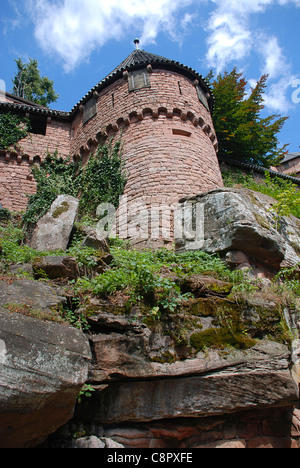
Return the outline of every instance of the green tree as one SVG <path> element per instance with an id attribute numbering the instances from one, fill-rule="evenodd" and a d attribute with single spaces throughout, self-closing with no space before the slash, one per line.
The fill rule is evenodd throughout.
<path id="1" fill-rule="evenodd" d="M 53 81 L 46 77 L 41 77 L 38 67 L 38 61 L 30 58 L 28 63 L 23 63 L 20 58 L 15 61 L 17 65 L 17 72 L 13 80 L 13 86 L 12 93 L 19 97 L 33 102 L 46 107 L 51 103 L 57 101 L 59 95 L 55 93 Z"/>
<path id="2" fill-rule="evenodd" d="M 230 73 L 226 72 L 220 74 L 214 79 L 211 71 L 207 77 L 211 84 L 215 100 L 215 108 L 213 116 L 213 121 L 219 144 L 219 156 L 252 163 L 267 167 L 277 164 L 285 155 L 287 144 L 279 149 L 279 141 L 277 135 L 287 119 L 276 114 L 263 118 L 261 116 L 261 112 L 264 108 L 263 101 L 263 96 L 266 87 L 267 75 L 263 75 L 251 91 L 248 97 L 246 92 L 247 82 L 243 77 L 242 73 L 238 73 L 235 67 Z"/>

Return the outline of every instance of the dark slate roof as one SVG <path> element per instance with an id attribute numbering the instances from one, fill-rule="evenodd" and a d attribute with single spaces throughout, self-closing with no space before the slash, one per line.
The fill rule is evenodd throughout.
<path id="1" fill-rule="evenodd" d="M 201 75 L 191 68 L 184 65 L 179 62 L 139 49 L 136 49 L 110 73 L 96 85 L 72 108 L 70 112 L 66 112 L 54 110 L 37 105 L 28 101 L 16 98 L 19 102 L 0 102 L 0 109 L 7 109 L 17 111 L 23 111 L 38 114 L 43 114 L 49 116 L 54 116 L 60 118 L 68 118 L 72 116 L 82 104 L 84 104 L 92 95 L 94 91 L 99 91 L 113 82 L 121 76 L 125 70 L 132 70 L 140 68 L 146 65 L 151 64 L 153 68 L 163 68 L 176 71 L 186 76 L 192 80 L 198 79 L 203 89 L 211 95 L 209 102 L 210 110 L 213 111 L 214 103 L 213 95 L 208 83 Z"/>
<path id="2" fill-rule="evenodd" d="M 239 167 L 246 170 L 250 170 L 263 174 L 267 171 L 270 175 L 272 177 L 277 177 L 288 180 L 297 185 L 300 186 L 300 178 L 291 176 L 288 175 L 280 172 L 275 171 L 271 169 L 261 166 L 245 162 L 238 161 L 225 157 L 219 157 L 219 162 L 224 162 L 228 164 L 229 165 Z"/>
<path id="3" fill-rule="evenodd" d="M 214 98 L 208 82 L 199 74 L 191 68 L 184 65 L 179 62 L 148 52 L 144 50 L 136 49 L 108 75 L 96 85 L 75 105 L 71 111 L 71 113 L 75 111 L 82 104 L 89 99 L 94 91 L 98 91 L 107 86 L 120 77 L 123 72 L 140 68 L 146 65 L 151 64 L 153 68 L 164 68 L 174 70 L 188 77 L 193 80 L 198 79 L 204 90 L 210 93 L 211 97 L 209 101 L 211 111 L 213 110 L 214 104 Z"/>
<path id="4" fill-rule="evenodd" d="M 65 112 L 61 111 L 53 110 L 30 101 L 16 96 L 6 92 L 4 96 L 10 100 L 0 100 L 0 112 L 3 108 L 3 110 L 26 112 L 30 112 L 30 113 L 48 116 L 52 116 L 64 118 L 69 118 L 69 112 Z M 0 93 L 3 95 L 5 93 Z"/>
<path id="5" fill-rule="evenodd" d="M 289 161 L 297 158 L 300 157 L 300 152 L 296 152 L 294 153 L 288 153 L 280 163 L 281 164 L 285 163 Z"/>

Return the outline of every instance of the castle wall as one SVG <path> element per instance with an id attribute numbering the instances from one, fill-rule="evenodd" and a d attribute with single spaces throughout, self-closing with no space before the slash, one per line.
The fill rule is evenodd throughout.
<path id="1" fill-rule="evenodd" d="M 67 122 L 63 122 L 53 119 L 47 122 L 46 135 L 30 133 L 26 138 L 19 141 L 17 147 L 0 153 L 0 202 L 3 207 L 13 211 L 22 211 L 26 210 L 28 198 L 25 194 L 31 195 L 35 193 L 36 185 L 31 176 L 32 165 L 36 163 L 40 163 L 46 156 L 48 152 L 53 153 L 57 150 L 61 156 L 68 157 L 70 153 L 70 124 Z"/>
<path id="2" fill-rule="evenodd" d="M 35 189 L 34 181 L 29 180 L 30 166 L 35 162 L 42 161 L 48 152 L 52 153 L 57 150 L 60 155 L 87 158 L 95 150 L 98 145 L 111 138 L 122 140 L 127 183 L 124 196 L 121 202 L 121 210 L 126 209 L 134 223 L 137 209 L 131 207 L 136 200 L 147 211 L 146 218 L 153 207 L 166 206 L 170 207 L 178 203 L 180 198 L 197 194 L 223 185 L 216 153 L 217 143 L 210 112 L 199 100 L 196 84 L 179 72 L 163 69 L 154 69 L 149 72 L 150 86 L 129 92 L 128 76 L 120 78 L 94 95 L 88 102 L 79 107 L 71 122 L 47 118 L 46 135 L 32 134 L 19 142 L 20 150 L 3 153 L 0 160 L 0 169 L 4 183 L 0 190 L 0 202 L 4 207 L 15 210 L 25 209 L 27 200 L 23 193 L 33 193 Z M 159 225 L 170 224 L 168 208 L 166 214 L 166 221 L 161 220 Z"/>
<path id="3" fill-rule="evenodd" d="M 300 156 L 297 157 L 286 162 L 281 163 L 276 169 L 279 172 L 287 175 L 291 175 L 296 177 L 300 177 Z"/>
<path id="4" fill-rule="evenodd" d="M 68 157 L 70 153 L 70 123 L 53 119 L 47 122 L 46 133 L 45 135 L 31 133 L 17 144 L 20 146 L 20 154 L 28 156 L 31 160 L 37 156 L 42 160 L 46 157 L 47 153 L 53 154 L 57 150 L 58 154 L 64 157 Z"/>
<path id="5" fill-rule="evenodd" d="M 35 182 L 30 175 L 32 166 L 29 162 L 28 158 L 20 158 L 18 159 L 16 155 L 10 156 L 6 154 L 0 154 L 0 202 L 3 207 L 9 209 L 10 211 L 17 212 L 25 211 L 28 201 L 26 194 L 31 195 L 35 194 L 36 186 Z"/>
<path id="6" fill-rule="evenodd" d="M 97 102 L 97 113 L 87 123 L 83 124 L 83 113 L 79 114 L 74 121 L 72 127 L 71 155 L 86 156 L 106 137 L 122 138 L 123 144 L 123 155 L 127 180 L 125 195 L 122 199 L 120 211 L 128 210 L 123 224 L 127 225 L 131 221 L 136 222 L 137 211 L 148 211 L 145 216 L 149 215 L 152 206 L 156 209 L 158 205 L 169 207 L 177 203 L 179 199 L 185 196 L 194 195 L 223 185 L 216 153 L 217 149 L 217 142 L 210 113 L 199 100 L 196 88 L 190 80 L 180 74 L 166 70 L 155 70 L 150 74 L 151 86 L 130 92 L 125 78 L 120 79 L 101 92 Z M 168 208 L 166 211 L 166 224 L 170 225 Z M 137 200 L 140 207 L 131 204 Z M 164 221 L 160 220 L 160 228 L 164 225 Z M 172 233 L 166 238 L 172 238 Z"/>

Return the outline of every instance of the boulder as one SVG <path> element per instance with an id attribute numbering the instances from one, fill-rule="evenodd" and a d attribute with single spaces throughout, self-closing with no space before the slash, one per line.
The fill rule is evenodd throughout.
<path id="1" fill-rule="evenodd" d="M 70 237 L 78 210 L 79 201 L 74 197 L 66 195 L 59 195 L 52 204 L 48 213 L 39 220 L 33 232 L 29 243 L 31 247 L 39 251 L 43 251 L 66 250 L 69 242 Z"/>
<path id="2" fill-rule="evenodd" d="M 107 239 L 107 234 L 106 237 L 102 231 L 96 228 L 94 228 L 90 226 L 80 226 L 80 230 L 85 236 L 82 242 L 82 246 L 93 248 L 96 250 L 99 250 L 103 252 L 109 252 L 109 247 Z"/>
<path id="3" fill-rule="evenodd" d="M 75 439 L 72 441 L 71 448 L 87 449 L 104 448 L 106 447 L 105 442 L 95 436 L 88 436 L 90 437 L 86 437 Z"/>
<path id="4" fill-rule="evenodd" d="M 84 335 L 77 329 L 52 323 L 48 323 L 29 317 L 0 310 L 0 448 L 15 448 L 34 447 L 45 440 L 48 436 L 72 418 L 77 396 L 88 376 L 88 366 L 91 359 L 91 354 L 88 342 Z"/>
<path id="5" fill-rule="evenodd" d="M 216 295 L 224 296 L 228 295 L 231 291 L 233 286 L 232 284 L 209 276 L 203 275 L 190 275 L 180 281 L 180 285 L 182 293 L 192 292 L 195 297 L 203 297 L 207 295 L 211 296 Z"/>
<path id="6" fill-rule="evenodd" d="M 227 255 L 228 262 L 246 266 L 255 265 L 261 265 L 271 271 L 278 271 L 281 267 L 293 266 L 299 263 L 300 223 L 298 219 L 292 216 L 276 219 L 272 207 L 277 201 L 266 195 L 246 189 L 223 188 L 214 190 L 188 199 L 181 200 L 184 216 L 177 219 L 184 218 L 184 226 L 178 225 L 175 232 L 177 251 L 200 250 L 210 253 L 219 253 L 225 257 Z"/>
<path id="7" fill-rule="evenodd" d="M 75 258 L 67 256 L 46 256 L 35 259 L 33 263 L 33 270 L 35 278 L 42 278 L 44 277 L 55 280 L 72 280 L 78 278 L 79 274 L 79 270 L 78 265 Z"/>
<path id="8" fill-rule="evenodd" d="M 48 284 L 37 281 L 26 279 L 19 279 L 10 282 L 0 281 L 0 306 L 17 305 L 25 306 L 32 309 L 44 311 L 48 311 L 53 308 L 58 308 L 67 302 L 62 289 Z"/>

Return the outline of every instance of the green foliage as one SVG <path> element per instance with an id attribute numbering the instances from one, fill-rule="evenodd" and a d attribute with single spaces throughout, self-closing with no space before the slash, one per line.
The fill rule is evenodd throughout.
<path id="1" fill-rule="evenodd" d="M 227 171 L 222 174 L 224 185 L 228 187 L 241 186 L 270 196 L 277 200 L 277 203 L 273 205 L 272 209 L 274 213 L 275 220 L 278 221 L 281 216 L 288 216 L 292 215 L 300 219 L 300 191 L 297 186 L 290 181 L 279 177 L 272 178 L 267 170 L 265 173 L 265 177 L 260 184 L 255 181 L 252 175 L 248 174 L 243 174 L 240 170 L 235 171 Z"/>
<path id="2" fill-rule="evenodd" d="M 29 125 L 30 127 L 29 120 L 21 117 L 15 114 L 8 113 L 6 114 L 0 114 L 0 149 L 3 150 L 16 145 L 18 141 L 24 138 L 28 135 Z"/>
<path id="3" fill-rule="evenodd" d="M 32 171 L 32 173 L 37 184 L 36 194 L 30 196 L 26 212 L 23 219 L 25 224 L 36 223 L 49 209 L 51 205 L 59 194 L 63 194 L 77 196 L 80 186 L 80 177 L 77 177 L 78 172 L 80 175 L 80 165 L 69 160 L 67 160 L 59 156 L 56 153 L 52 155 L 48 154 L 44 161 L 39 165 L 35 165 Z"/>
<path id="4" fill-rule="evenodd" d="M 102 274 L 91 279 L 85 278 L 80 278 L 77 283 L 77 287 L 83 294 L 88 293 L 107 298 L 119 290 L 128 296 L 129 305 L 145 304 L 150 307 L 150 317 L 154 320 L 160 318 L 163 312 L 175 312 L 189 296 L 190 294 L 183 294 L 173 277 L 184 277 L 190 274 L 212 274 L 216 277 L 229 280 L 239 285 L 246 281 L 242 272 L 231 272 L 217 255 L 210 255 L 200 251 L 177 254 L 166 249 L 158 250 L 154 252 L 145 250 L 146 251 L 129 250 L 119 247 L 110 247 L 114 258 L 111 268 L 107 270 Z"/>
<path id="5" fill-rule="evenodd" d="M 49 153 L 40 166 L 36 165 L 33 170 L 33 175 L 37 184 L 37 190 L 36 194 L 30 197 L 24 219 L 25 224 L 36 223 L 49 209 L 51 205 L 58 195 L 62 194 L 71 195 L 75 197 L 80 197 L 79 212 L 82 217 L 91 216 L 95 215 L 96 208 L 101 203 L 107 202 L 112 204 L 117 208 L 119 201 L 119 196 L 123 193 L 126 182 L 124 174 L 121 153 L 121 145 L 118 141 L 114 146 L 110 143 L 100 147 L 96 150 L 95 154 L 90 157 L 84 167 L 81 162 L 76 162 L 64 159 L 56 154 L 50 155 Z"/>
<path id="6" fill-rule="evenodd" d="M 28 63 L 23 63 L 20 58 L 15 61 L 17 65 L 17 72 L 13 80 L 13 86 L 12 93 L 19 97 L 23 98 L 42 106 L 47 107 L 51 103 L 57 101 L 59 95 L 55 93 L 53 81 L 46 77 L 41 77 L 38 67 L 38 61 L 30 58 Z"/>
<path id="7" fill-rule="evenodd" d="M 87 332 L 90 328 L 85 315 L 78 310 L 73 310 L 69 308 L 65 308 L 61 311 L 60 315 L 63 321 L 68 323 L 73 327 L 79 329 L 83 332 Z"/>
<path id="8" fill-rule="evenodd" d="M 0 222 L 2 221 L 6 221 L 10 219 L 11 217 L 11 215 L 8 209 L 1 207 L 0 210 Z"/>
<path id="9" fill-rule="evenodd" d="M 96 391 L 95 390 L 92 386 L 88 384 L 84 384 L 78 395 L 77 400 L 77 401 L 79 404 L 82 403 L 83 399 L 85 398 L 89 398 L 92 396 L 92 392 Z"/>
<path id="10" fill-rule="evenodd" d="M 94 155 L 90 157 L 80 179 L 81 186 L 80 211 L 86 213 L 88 208 L 88 213 L 95 213 L 97 206 L 101 203 L 111 203 L 117 208 L 119 204 L 119 197 L 123 192 L 125 187 L 126 181 L 121 155 L 122 151 L 121 142 L 119 141 L 114 146 L 110 143 L 106 145 L 98 147 Z"/>
<path id="11" fill-rule="evenodd" d="M 19 219 L 14 217 L 7 222 L 0 224 L 0 259 L 5 265 L 16 264 L 28 263 L 29 262 L 38 256 L 38 252 L 23 244 L 23 231 L 20 227 Z"/>
<path id="12" fill-rule="evenodd" d="M 282 294 L 287 292 L 295 298 L 300 298 L 300 263 L 290 268 L 283 269 L 277 274 L 275 279 L 280 280 L 279 284 L 277 284 L 277 288 L 278 292 Z"/>
<path id="13" fill-rule="evenodd" d="M 277 115 L 271 115 L 265 118 L 261 118 L 260 114 L 263 108 L 263 94 L 266 87 L 267 76 L 263 75 L 251 91 L 250 96 L 246 97 L 246 89 L 247 83 L 243 76 L 235 68 L 229 73 L 220 74 L 211 83 L 212 88 L 216 103 L 213 116 L 213 121 L 219 144 L 219 157 L 226 156 L 236 160 L 240 160 L 249 162 L 268 167 L 275 165 L 282 159 L 286 150 L 286 144 L 281 148 L 278 147 L 279 143 L 277 136 L 288 117 L 281 117 Z M 212 73 L 207 77 L 212 80 Z"/>

